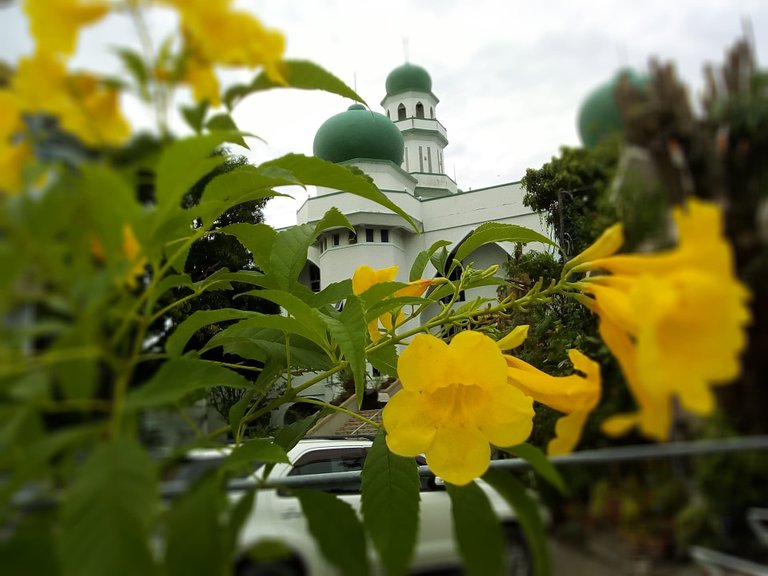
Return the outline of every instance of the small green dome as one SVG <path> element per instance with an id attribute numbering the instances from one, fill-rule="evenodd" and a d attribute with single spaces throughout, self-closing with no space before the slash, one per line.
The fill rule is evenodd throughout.
<path id="1" fill-rule="evenodd" d="M 389 160 L 399 166 L 403 161 L 404 141 L 399 129 L 384 115 L 371 111 L 358 104 L 353 104 L 349 109 L 326 120 L 317 131 L 314 139 L 313 150 L 316 157 L 336 163 L 357 158 Z"/>
<path id="2" fill-rule="evenodd" d="M 622 77 L 626 75 L 630 83 L 635 87 L 641 89 L 645 88 L 648 82 L 647 77 L 629 69 L 622 69 L 610 81 L 597 87 L 586 99 L 582 104 L 579 110 L 577 120 L 579 134 L 583 145 L 587 147 L 592 147 L 605 137 L 623 133 L 624 127 L 615 97 L 615 92 Z"/>
<path id="3" fill-rule="evenodd" d="M 425 92 L 431 92 L 432 88 L 432 81 L 430 76 L 424 68 L 408 63 L 406 63 L 391 71 L 386 79 L 386 89 L 387 95 L 390 95 L 411 90 Z"/>

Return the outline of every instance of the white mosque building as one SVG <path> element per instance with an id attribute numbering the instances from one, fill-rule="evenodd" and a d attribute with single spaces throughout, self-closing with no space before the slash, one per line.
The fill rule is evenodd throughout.
<path id="1" fill-rule="evenodd" d="M 421 232 L 417 234 L 403 218 L 384 207 L 357 196 L 322 187 L 300 207 L 297 213 L 298 224 L 317 223 L 329 208 L 337 207 L 357 230 L 337 229 L 325 231 L 310 250 L 309 263 L 302 275 L 303 282 L 315 290 L 352 276 L 358 266 L 365 264 L 375 268 L 399 266 L 398 281 L 407 281 L 410 267 L 417 254 L 439 240 L 451 241 L 453 249 L 480 225 L 490 221 L 520 225 L 546 234 L 541 218 L 522 204 L 523 191 L 519 181 L 463 192 L 445 172 L 444 151 L 448 144 L 447 131 L 438 118 L 438 99 L 432 91 L 432 81 L 426 70 L 414 64 L 406 63 L 393 70 L 386 78 L 386 95 L 381 103 L 386 114 L 375 113 L 358 104 L 330 118 L 318 129 L 314 141 L 314 156 L 340 164 L 354 166 L 366 173 L 384 194 L 413 218 Z M 464 264 L 473 263 L 476 269 L 504 263 L 514 249 L 513 244 L 487 244 L 465 258 Z M 495 286 L 469 290 L 465 299 L 481 297 L 495 298 Z M 429 264 L 423 277 L 432 277 L 438 272 Z"/>

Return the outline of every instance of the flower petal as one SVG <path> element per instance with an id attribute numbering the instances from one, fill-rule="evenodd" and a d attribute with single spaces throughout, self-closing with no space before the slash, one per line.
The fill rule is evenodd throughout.
<path id="1" fill-rule="evenodd" d="M 489 337 L 481 333 L 472 331 L 465 331 L 458 334 L 451 340 L 449 347 L 452 360 L 448 374 L 452 382 L 459 382 L 465 385 L 474 385 L 487 390 L 506 384 L 506 363 L 502 354 L 495 342 Z"/>
<path id="2" fill-rule="evenodd" d="M 387 433 L 386 441 L 391 451 L 399 455 L 412 457 L 425 452 L 432 444 L 437 429 L 431 417 L 432 413 L 429 406 L 424 400 L 422 394 L 404 389 L 395 394 L 389 401 L 385 407 L 382 414 L 383 423 Z"/>
<path id="3" fill-rule="evenodd" d="M 485 436 L 476 428 L 440 428 L 435 435 L 433 443 L 425 452 L 428 464 L 433 472 L 447 482 L 459 486 L 467 484 L 484 473 L 488 469 L 490 462 L 490 448 Z"/>
<path id="4" fill-rule="evenodd" d="M 450 384 L 448 367 L 451 363 L 451 356 L 446 343 L 436 337 L 426 334 L 418 334 L 409 344 L 400 355 L 398 362 L 398 375 L 405 389 L 415 391 L 430 390 Z"/>
<path id="5" fill-rule="evenodd" d="M 602 422 L 601 429 L 604 434 L 613 437 L 618 437 L 624 435 L 630 431 L 631 429 L 639 424 L 639 415 L 636 413 L 629 413 L 625 414 L 617 414 L 609 417 Z"/>
<path id="6" fill-rule="evenodd" d="M 556 436 L 548 443 L 547 451 L 548 455 L 552 456 L 564 454 L 572 452 L 579 440 L 585 423 L 588 417 L 589 411 L 575 411 L 558 419 L 555 427 L 555 432 Z"/>
<path id="7" fill-rule="evenodd" d="M 497 341 L 497 345 L 501 351 L 506 351 L 519 347 L 524 342 L 528 335 L 529 325 L 519 325 L 504 337 Z"/>
<path id="8" fill-rule="evenodd" d="M 376 283 L 376 273 L 374 269 L 366 265 L 362 265 L 355 270 L 352 279 L 353 294 L 360 295 Z"/>
<path id="9" fill-rule="evenodd" d="M 491 399 L 484 411 L 484 415 L 479 427 L 489 442 L 500 447 L 512 446 L 524 442 L 529 437 L 532 430 L 534 413 L 533 406 L 533 399 L 511 385 L 506 384 L 499 388 L 492 391 Z"/>

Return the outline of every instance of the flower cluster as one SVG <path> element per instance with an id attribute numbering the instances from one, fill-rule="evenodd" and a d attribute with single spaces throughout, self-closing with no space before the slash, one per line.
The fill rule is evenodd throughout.
<path id="1" fill-rule="evenodd" d="M 483 474 L 490 463 L 490 445 L 506 447 L 524 442 L 532 432 L 534 399 L 567 414 L 557 423 L 557 437 L 550 443 L 549 452 L 557 454 L 572 450 L 579 438 L 584 421 L 600 397 L 600 378 L 598 365 L 575 350 L 570 351 L 574 367 L 582 373 L 564 377 L 553 377 L 512 356 L 503 354 L 499 346 L 523 343 L 527 326 L 513 333 L 514 342 L 508 339 L 497 343 L 487 336 L 475 331 L 460 332 L 448 344 L 431 335 L 418 334 L 399 357 L 398 370 L 403 389 L 393 397 L 384 409 L 383 418 L 389 448 L 399 455 L 412 456 L 424 453 L 432 470 L 447 481 L 460 486 Z"/>
<path id="2" fill-rule="evenodd" d="M 678 234 L 678 247 L 662 253 L 613 255 L 621 244 L 621 226 L 616 226 L 608 230 L 586 254 L 579 256 L 573 266 L 574 272 L 605 270 L 611 274 L 592 275 L 580 283 L 580 289 L 590 296 L 579 299 L 599 315 L 601 336 L 620 363 L 629 387 L 638 405 L 638 413 L 614 415 L 605 421 L 603 428 L 607 434 L 619 435 L 636 426 L 648 437 L 666 441 L 671 427 L 672 399 L 677 398 L 683 408 L 700 415 L 709 415 L 715 407 L 711 386 L 728 383 L 739 374 L 739 356 L 746 343 L 745 328 L 751 318 L 747 306 L 749 292 L 735 277 L 732 251 L 723 234 L 722 216 L 718 207 L 706 202 L 692 199 L 673 212 Z"/>
<path id="3" fill-rule="evenodd" d="M 25 118 L 39 116 L 55 118 L 60 129 L 75 136 L 89 147 L 110 147 L 120 145 L 130 136 L 130 126 L 120 110 L 120 93 L 115 84 L 88 72 L 69 72 L 66 61 L 75 50 L 80 29 L 104 18 L 115 5 L 137 11 L 141 5 L 153 3 L 133 0 L 122 5 L 95 0 L 25 0 L 24 7 L 35 42 L 35 52 L 21 59 L 7 87 L 0 90 L 0 194 L 17 192 L 21 187 L 24 166 L 32 159 L 32 136 L 26 132 Z M 219 83 L 214 69 L 215 65 L 262 67 L 273 81 L 285 83 L 279 69 L 285 43 L 283 34 L 266 28 L 250 13 L 234 9 L 229 0 L 211 2 L 203 0 L 157 0 L 157 4 L 178 9 L 184 42 L 181 56 L 175 59 L 176 73 L 155 69 L 154 80 L 171 84 L 179 82 L 191 85 L 195 99 L 217 106 L 221 103 Z M 155 55 L 145 54 L 147 60 Z"/>

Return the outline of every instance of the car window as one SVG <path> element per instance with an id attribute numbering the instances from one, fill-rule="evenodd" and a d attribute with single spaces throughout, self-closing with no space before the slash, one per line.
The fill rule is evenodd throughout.
<path id="1" fill-rule="evenodd" d="M 299 458 L 288 475 L 293 476 L 302 476 L 340 472 L 361 471 L 367 452 L 367 448 L 335 448 L 310 451 Z M 347 482 L 319 483 L 311 487 L 338 494 L 345 494 L 358 493 L 360 489 L 360 479 L 355 479 Z"/>

